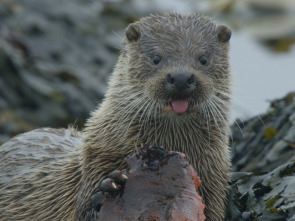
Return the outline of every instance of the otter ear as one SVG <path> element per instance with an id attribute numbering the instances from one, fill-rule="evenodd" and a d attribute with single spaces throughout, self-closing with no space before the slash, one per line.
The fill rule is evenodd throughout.
<path id="1" fill-rule="evenodd" d="M 127 39 L 130 42 L 135 42 L 139 40 L 141 36 L 141 34 L 139 26 L 135 24 L 131 24 L 126 28 L 125 32 Z"/>
<path id="2" fill-rule="evenodd" d="M 227 26 L 223 25 L 219 25 L 217 28 L 217 35 L 218 39 L 221 43 L 225 43 L 229 41 L 231 37 L 231 31 Z"/>

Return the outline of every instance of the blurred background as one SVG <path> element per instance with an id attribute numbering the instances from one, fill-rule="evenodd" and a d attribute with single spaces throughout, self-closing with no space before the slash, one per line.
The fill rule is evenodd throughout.
<path id="1" fill-rule="evenodd" d="M 107 87 L 107 81 L 117 60 L 120 48 L 121 41 L 124 36 L 124 28 L 130 23 L 152 13 L 161 13 L 167 11 L 202 13 L 211 17 L 219 24 L 225 24 L 232 28 L 231 50 L 230 54 L 233 78 L 233 95 L 234 99 L 233 114 L 233 119 L 239 118 L 243 120 L 257 116 L 261 113 L 265 112 L 272 102 L 295 90 L 295 0 L 160 0 L 95 0 L 0 0 L 0 145 L 14 135 L 39 127 L 67 127 L 70 123 L 82 128 L 86 118 L 103 97 Z"/>

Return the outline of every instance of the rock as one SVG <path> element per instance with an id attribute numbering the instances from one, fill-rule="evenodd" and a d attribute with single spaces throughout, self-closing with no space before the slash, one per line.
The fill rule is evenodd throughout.
<path id="1" fill-rule="evenodd" d="M 200 181 L 195 171 L 184 158 L 183 154 L 175 152 L 169 152 L 162 148 L 158 147 L 143 147 L 138 153 L 130 157 L 127 161 L 130 168 L 128 179 L 123 191 L 114 196 L 109 196 L 103 204 L 99 213 L 99 220 L 160 220 L 189 221 L 202 221 L 206 219 L 203 213 L 205 206 L 202 204 L 201 197 L 197 194 L 196 189 L 200 185 Z"/>

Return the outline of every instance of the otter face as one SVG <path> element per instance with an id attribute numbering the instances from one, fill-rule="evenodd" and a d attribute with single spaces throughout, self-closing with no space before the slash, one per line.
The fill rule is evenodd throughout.
<path id="1" fill-rule="evenodd" d="M 228 55 L 228 43 L 231 36 L 231 31 L 225 25 L 218 26 L 209 19 L 198 15 L 184 16 L 176 14 L 170 14 L 167 16 L 153 16 L 143 19 L 137 23 L 129 25 L 126 30 L 126 40 L 125 44 L 126 58 L 129 62 L 128 81 L 135 81 L 141 85 L 146 98 L 157 102 L 158 108 L 166 113 L 182 115 L 195 113 L 200 107 L 204 108 L 204 105 L 210 108 L 218 110 L 218 106 L 229 100 L 230 88 L 230 83 Z"/>

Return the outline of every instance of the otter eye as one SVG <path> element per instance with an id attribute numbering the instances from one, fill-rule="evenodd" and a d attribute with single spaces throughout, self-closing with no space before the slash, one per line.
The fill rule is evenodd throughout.
<path id="1" fill-rule="evenodd" d="M 161 57 L 157 55 L 153 57 L 153 63 L 157 65 L 158 64 L 160 63 L 161 59 Z"/>
<path id="2" fill-rule="evenodd" d="M 202 65 L 206 65 L 208 63 L 208 59 L 203 55 L 199 57 L 199 60 Z"/>

